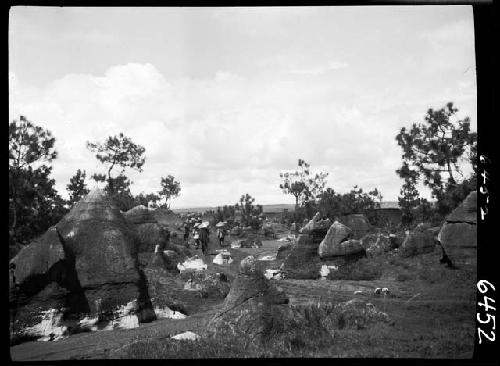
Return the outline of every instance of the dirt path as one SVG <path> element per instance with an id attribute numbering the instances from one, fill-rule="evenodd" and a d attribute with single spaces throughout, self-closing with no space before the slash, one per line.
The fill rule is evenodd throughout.
<path id="1" fill-rule="evenodd" d="M 163 319 L 147 324 L 141 324 L 138 328 L 84 333 L 73 335 L 68 338 L 54 342 L 28 342 L 17 345 L 10 348 L 12 361 L 56 360 L 65 359 L 99 359 L 113 357 L 113 353 L 120 348 L 137 340 L 145 340 L 149 338 L 159 339 L 167 337 L 190 330 L 197 333 L 204 328 L 217 309 L 217 306 L 209 311 L 193 315 L 183 319 Z"/>

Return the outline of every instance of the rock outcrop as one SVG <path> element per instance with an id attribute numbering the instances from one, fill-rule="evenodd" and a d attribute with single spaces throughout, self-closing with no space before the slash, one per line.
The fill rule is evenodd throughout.
<path id="1" fill-rule="evenodd" d="M 352 239 L 352 230 L 348 227 L 337 221 L 335 221 L 330 227 L 327 232 L 326 235 L 319 245 L 318 252 L 320 258 L 326 258 L 336 256 L 344 256 L 362 252 L 363 248 L 358 240 Z"/>
<path id="2" fill-rule="evenodd" d="M 265 316 L 271 309 L 288 303 L 288 299 L 286 295 L 265 278 L 263 274 L 255 268 L 255 258 L 251 257 L 247 257 L 240 263 L 240 271 L 237 278 L 231 283 L 231 288 L 221 308 L 210 321 L 207 327 L 209 333 L 215 333 L 227 331 L 233 332 L 235 335 L 244 333 L 258 341 L 265 325 Z"/>
<path id="3" fill-rule="evenodd" d="M 66 258 L 63 246 L 59 240 L 56 228 L 52 226 L 45 233 L 28 245 L 22 248 L 16 257 L 10 261 L 16 265 L 15 275 L 17 281 L 23 293 L 33 293 L 40 289 L 38 283 L 48 284 L 52 280 L 56 280 L 51 274 L 51 270 L 57 263 L 62 264 L 66 262 Z"/>
<path id="4" fill-rule="evenodd" d="M 327 230 L 332 224 L 332 223 L 328 218 L 326 219 L 322 219 L 319 212 L 317 212 L 311 220 L 303 227 L 298 231 L 302 234 L 308 234 L 314 232 L 312 231 Z"/>
<path id="5" fill-rule="evenodd" d="M 118 209 L 106 196 L 102 190 L 94 190 L 74 206 L 71 210 L 56 226 L 64 245 L 74 258 L 78 279 L 88 301 L 92 311 L 97 311 L 94 305 L 97 300 L 101 302 L 101 312 L 125 304 L 141 297 L 141 293 L 145 288 L 141 289 L 141 277 L 137 265 L 137 256 L 136 237 L 133 229 L 120 213 Z"/>
<path id="6" fill-rule="evenodd" d="M 353 214 L 340 217 L 338 221 L 351 229 L 353 234 L 353 239 L 360 239 L 364 236 L 371 230 L 371 226 L 368 220 L 364 214 Z"/>
<path id="7" fill-rule="evenodd" d="M 11 262 L 16 264 L 15 275 L 19 287 L 18 296 L 18 318 L 21 327 L 43 319 L 43 313 L 51 309 L 64 309 L 65 317 L 88 313 L 98 315 L 101 320 L 114 317 L 115 310 L 129 303 L 136 303 L 132 315 L 136 315 L 141 322 L 146 322 L 154 319 L 144 277 L 138 266 L 135 233 L 116 206 L 110 202 L 101 190 L 94 190 L 79 202 L 53 227 L 22 250 Z"/>
<path id="8" fill-rule="evenodd" d="M 399 255 L 403 257 L 411 257 L 422 254 L 433 252 L 436 248 L 437 242 L 434 233 L 430 228 L 424 227 L 417 227 L 416 229 L 408 233 L 401 246 L 399 249 Z"/>
<path id="9" fill-rule="evenodd" d="M 156 223 L 157 221 L 154 216 L 152 212 L 146 207 L 142 205 L 139 205 L 123 213 L 123 216 L 131 223 L 136 225 L 140 224 L 149 223 Z"/>
<path id="10" fill-rule="evenodd" d="M 164 227 L 159 224 L 151 211 L 144 206 L 140 205 L 133 208 L 123 214 L 123 215 L 137 232 L 138 239 L 138 248 L 139 252 L 151 252 L 155 251 L 156 246 L 159 245 L 159 249 L 162 251 L 167 248 L 170 238 L 170 232 Z"/>
<path id="11" fill-rule="evenodd" d="M 448 256 L 453 264 L 458 266 L 465 265 L 477 265 L 477 191 L 472 191 L 466 198 L 447 218 L 439 233 L 438 238 Z"/>

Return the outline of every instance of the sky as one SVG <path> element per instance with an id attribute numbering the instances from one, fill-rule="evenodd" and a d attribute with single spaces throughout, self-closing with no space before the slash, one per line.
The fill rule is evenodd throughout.
<path id="1" fill-rule="evenodd" d="M 296 170 L 299 157 L 311 164 L 311 172 L 329 172 L 327 186 L 341 193 L 348 192 L 355 184 L 367 191 L 378 187 L 385 201 L 396 201 L 403 182 L 394 171 L 401 166 L 401 149 L 394 140 L 401 127 L 423 122 L 427 110 L 441 108 L 451 100 L 459 109 L 458 118 L 470 117 L 472 130 L 477 131 L 476 95 L 473 14 L 471 6 L 419 6 L 211 8 L 99 8 L 18 6 L 11 8 L 9 20 L 9 122 L 22 116 L 53 133 L 58 157 L 53 163 L 53 177 L 60 195 L 67 197 L 66 185 L 79 168 L 89 175 L 106 170 L 86 147 L 86 141 L 100 142 L 121 132 L 146 149 L 143 172 L 125 171 L 133 182 L 131 190 L 134 194 L 159 191 L 161 178 L 172 174 L 181 184 L 181 194 L 172 201 L 172 208 L 213 206 L 236 203 L 242 194 L 249 193 L 260 204 L 294 203 L 294 198 L 279 190 L 280 172 Z M 421 196 L 429 198 L 428 190 L 420 186 Z"/>

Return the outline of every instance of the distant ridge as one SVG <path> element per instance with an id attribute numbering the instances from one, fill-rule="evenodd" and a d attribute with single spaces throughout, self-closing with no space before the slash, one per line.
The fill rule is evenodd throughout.
<path id="1" fill-rule="evenodd" d="M 289 212 L 293 212 L 295 205 L 293 204 L 268 204 L 263 206 L 263 213 L 272 213 L 283 212 L 284 209 L 288 209 Z M 215 211 L 218 207 L 212 207 L 206 206 L 208 207 L 200 207 L 184 208 L 172 209 L 173 212 L 178 213 L 184 213 L 191 212 L 202 213 L 209 210 L 213 210 Z M 400 208 L 398 201 L 386 201 L 386 202 L 380 202 L 381 208 Z"/>
<path id="2" fill-rule="evenodd" d="M 268 204 L 263 206 L 263 213 L 281 212 L 285 209 L 288 209 L 289 212 L 293 211 L 295 206 L 294 204 Z M 217 207 L 212 207 L 206 206 L 208 207 L 200 207 L 184 208 L 172 209 L 173 212 L 177 213 L 181 213 L 194 212 L 201 213 L 210 210 L 216 211 Z"/>

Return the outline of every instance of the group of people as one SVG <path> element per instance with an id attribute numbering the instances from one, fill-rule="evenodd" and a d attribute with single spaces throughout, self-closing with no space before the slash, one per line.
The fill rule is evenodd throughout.
<path id="1" fill-rule="evenodd" d="M 184 242 L 187 247 L 188 245 L 190 233 L 194 240 L 195 249 L 199 249 L 200 245 L 203 255 L 206 255 L 208 250 L 209 238 L 210 231 L 209 226 L 209 222 L 203 222 L 199 220 L 191 226 L 188 221 L 184 225 Z M 222 226 L 217 227 L 217 237 L 219 241 L 219 245 L 221 248 L 224 244 L 224 240 L 226 235 L 226 229 Z"/>

